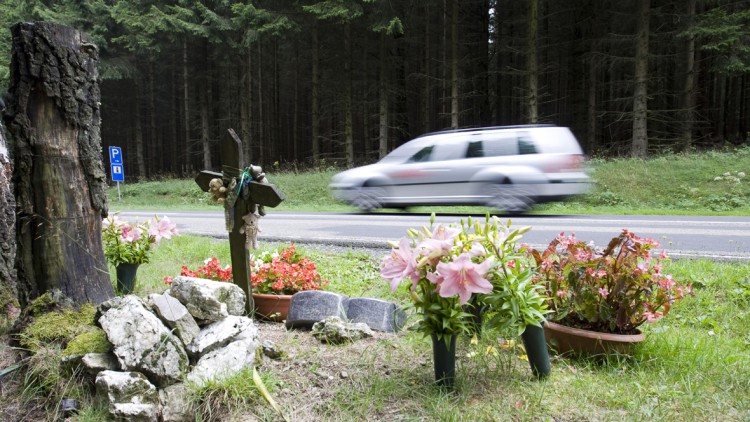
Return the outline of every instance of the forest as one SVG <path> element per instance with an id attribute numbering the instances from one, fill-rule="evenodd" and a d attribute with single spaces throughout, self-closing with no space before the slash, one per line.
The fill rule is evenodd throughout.
<path id="1" fill-rule="evenodd" d="M 553 124 L 571 127 L 588 155 L 598 157 L 646 157 L 662 153 L 746 146 L 750 125 L 750 1 L 710 0 L 320 0 L 0 0 L 0 92 L 6 92 L 11 78 L 11 26 L 22 21 L 50 21 L 79 29 L 94 38 L 100 57 L 101 111 L 101 147 L 121 146 L 128 180 L 193 175 L 196 170 L 218 168 L 220 142 L 233 127 L 242 139 L 246 161 L 269 167 L 301 168 L 357 165 L 374 161 L 407 140 L 427 132 L 466 127 L 529 124 Z"/>

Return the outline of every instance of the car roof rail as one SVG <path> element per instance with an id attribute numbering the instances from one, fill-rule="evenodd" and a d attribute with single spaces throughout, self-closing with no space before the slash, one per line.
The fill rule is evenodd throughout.
<path id="1" fill-rule="evenodd" d="M 440 131 L 425 133 L 421 135 L 417 136 L 417 138 L 430 135 L 457 133 L 471 132 L 476 131 L 478 132 L 483 131 L 497 130 L 504 129 L 522 129 L 544 127 L 557 127 L 557 125 L 551 124 L 525 124 L 521 125 L 492 126 L 488 127 L 471 127 L 456 129 L 452 129 Z"/>

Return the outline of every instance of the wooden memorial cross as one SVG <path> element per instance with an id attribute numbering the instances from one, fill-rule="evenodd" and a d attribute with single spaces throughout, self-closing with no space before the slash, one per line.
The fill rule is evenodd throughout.
<path id="1" fill-rule="evenodd" d="M 275 207 L 284 200 L 284 195 L 273 185 L 268 183 L 260 167 L 251 165 L 242 168 L 242 142 L 232 128 L 228 129 L 229 136 L 222 142 L 221 149 L 222 173 L 203 170 L 194 179 L 203 191 L 226 195 L 223 201 L 230 248 L 231 260 L 233 271 L 233 282 L 245 292 L 247 298 L 246 307 L 247 315 L 252 315 L 254 308 L 250 278 L 249 247 L 256 247 L 255 238 L 257 234 L 257 222 L 259 217 L 265 215 L 264 207 Z M 218 186 L 218 182 L 211 182 L 215 179 L 219 179 L 223 182 Z"/>

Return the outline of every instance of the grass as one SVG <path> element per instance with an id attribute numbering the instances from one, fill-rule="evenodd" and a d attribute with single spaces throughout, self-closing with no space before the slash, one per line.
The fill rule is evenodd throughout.
<path id="1" fill-rule="evenodd" d="M 372 420 L 746 420 L 750 417 L 750 262 L 714 262 L 706 260 L 680 260 L 669 263 L 666 270 L 680 280 L 692 280 L 697 294 L 678 304 L 665 319 L 644 328 L 648 339 L 630 356 L 622 355 L 576 359 L 553 356 L 551 377 L 545 381 L 534 381 L 520 346 L 506 350 L 498 347 L 497 338 L 504 333 L 485 332 L 478 344 L 473 345 L 464 337 L 458 343 L 459 366 L 456 392 L 449 394 L 432 386 L 431 346 L 429 340 L 409 331 L 378 338 L 355 352 L 340 347 L 309 343 L 297 332 L 283 333 L 287 347 L 301 347 L 303 351 L 276 367 L 260 367 L 270 390 L 284 410 L 294 420 L 358 420 L 364 413 Z M 349 295 L 377 297 L 407 305 L 409 299 L 399 291 L 393 296 L 378 275 L 379 258 L 353 249 L 339 254 L 298 247 L 318 264 L 318 269 L 330 282 L 328 289 Z M 152 261 L 139 270 L 138 294 L 164 290 L 163 276 L 178 274 L 181 264 L 193 268 L 206 257 L 217 256 L 223 262 L 229 259 L 227 242 L 191 236 L 181 236 L 158 247 Z M 202 396 L 201 403 L 231 403 L 233 415 L 252 414 L 260 420 L 277 420 L 272 410 L 249 389 L 240 389 L 235 380 L 224 386 L 214 386 Z M 345 366 L 352 376 L 326 385 L 327 392 L 301 410 L 294 396 L 304 383 L 281 369 L 304 365 L 308 374 L 330 369 L 332 359 Z"/>
<path id="2" fill-rule="evenodd" d="M 732 215 L 750 215 L 750 176 L 746 176 L 738 183 L 713 180 L 728 172 L 733 175 L 742 172 L 750 175 L 750 146 L 732 151 L 666 155 L 644 160 L 639 159 L 591 160 L 591 174 L 596 183 L 595 188 L 588 195 L 568 201 L 537 205 L 531 213 L 570 214 Z M 117 187 L 113 186 L 109 189 L 110 207 L 114 210 L 172 209 L 191 210 L 220 209 L 219 205 L 210 202 L 207 195 L 199 189 L 193 180 L 166 179 L 162 180 L 120 184 L 122 201 L 118 201 Z M 326 187 L 337 170 L 331 167 L 317 171 L 273 171 L 268 173 L 269 180 L 285 194 L 286 198 L 275 210 L 284 211 L 315 211 L 348 212 L 355 208 L 334 201 Z M 444 208 L 444 212 L 484 214 L 488 208 L 480 207 L 457 206 Z M 433 212 L 431 207 L 413 207 L 414 212 Z"/>

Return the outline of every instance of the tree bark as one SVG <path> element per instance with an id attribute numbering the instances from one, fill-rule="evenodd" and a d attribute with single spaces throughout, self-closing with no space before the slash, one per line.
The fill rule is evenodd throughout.
<path id="1" fill-rule="evenodd" d="M 0 327 L 12 321 L 18 314 L 18 297 L 16 273 L 14 261 L 16 257 L 15 202 L 13 187 L 11 181 L 13 170 L 6 139 L 4 125 L 0 124 L 0 253 Z"/>
<path id="2" fill-rule="evenodd" d="M 133 114 L 134 118 L 132 131 L 134 132 L 133 135 L 136 162 L 138 171 L 137 178 L 139 180 L 145 180 L 147 176 L 146 169 L 146 162 L 144 148 L 144 131 L 142 121 L 141 107 L 140 107 L 142 95 L 142 86 L 138 79 L 135 79 L 134 87 L 135 89 L 132 107 L 133 107 Z"/>
<path id="3" fill-rule="evenodd" d="M 311 82 L 311 144 L 313 164 L 317 166 L 320 160 L 320 113 L 319 106 L 320 98 L 319 89 L 320 81 L 319 58 L 319 50 L 318 27 L 317 19 L 314 19 L 311 37 L 311 53 L 312 57 Z"/>
<path id="4" fill-rule="evenodd" d="M 344 127 L 345 151 L 347 166 L 354 167 L 354 149 L 353 132 L 352 97 L 353 93 L 352 88 L 352 51 L 351 22 L 344 23 L 344 48 L 345 52 L 344 65 L 344 112 L 345 118 Z"/>
<path id="5" fill-rule="evenodd" d="M 529 5 L 529 23 L 527 51 L 527 85 L 528 89 L 527 98 L 528 122 L 532 124 L 538 123 L 538 78 L 539 78 L 537 53 L 538 27 L 539 23 L 538 16 L 538 0 L 530 0 Z"/>
<path id="6" fill-rule="evenodd" d="M 100 93 L 98 73 L 98 50 L 89 37 L 71 28 L 44 22 L 25 22 L 12 27 L 13 47 L 9 96 L 8 126 L 14 137 L 13 144 L 18 218 L 17 229 L 17 263 L 19 300 L 22 306 L 48 290 L 57 289 L 78 304 L 89 302 L 98 304 L 114 296 L 101 242 L 101 217 L 107 214 L 106 177 L 102 163 L 100 136 Z"/>
<path id="7" fill-rule="evenodd" d="M 183 174 L 188 174 L 192 173 L 192 145 L 190 137 L 190 121 L 189 98 L 188 52 L 187 40 L 183 40 L 182 57 L 183 85 L 183 100 L 184 138 L 185 136 L 184 143 L 185 149 Z"/>
<path id="8" fill-rule="evenodd" d="M 637 32 L 635 55 L 635 87 L 633 101 L 633 130 L 631 156 L 643 158 L 647 157 L 648 144 L 647 121 L 647 108 L 648 95 L 647 91 L 648 73 L 649 37 L 650 0 L 639 0 Z"/>
<path id="9" fill-rule="evenodd" d="M 430 27 L 430 11 L 433 5 L 425 2 L 423 6 L 425 19 L 424 38 L 422 45 L 423 51 L 424 81 L 422 89 L 422 133 L 426 133 L 430 132 L 430 125 L 432 112 L 431 107 L 431 89 L 432 85 L 430 45 L 431 40 Z"/>
<path id="10" fill-rule="evenodd" d="M 379 134 L 378 155 L 381 160 L 388 152 L 388 108 L 389 102 L 388 93 L 390 88 L 388 81 L 387 50 L 387 37 L 385 32 L 381 32 L 380 36 L 379 53 L 380 57 L 379 78 Z"/>
<path id="11" fill-rule="evenodd" d="M 688 33 L 684 43 L 684 66 L 683 89 L 681 94 L 682 122 L 682 130 L 680 136 L 683 149 L 688 150 L 692 147 L 692 138 L 694 122 L 695 118 L 694 114 L 695 100 L 695 37 Z M 688 0 L 686 3 L 686 29 L 691 30 L 695 21 L 696 7 L 696 0 Z"/>
<path id="12" fill-rule="evenodd" d="M 459 4 L 458 0 L 452 0 L 451 4 L 452 8 L 451 21 L 451 128 L 456 130 L 459 126 L 459 102 L 458 98 L 459 92 L 458 85 L 459 81 L 458 70 L 458 24 Z"/>

